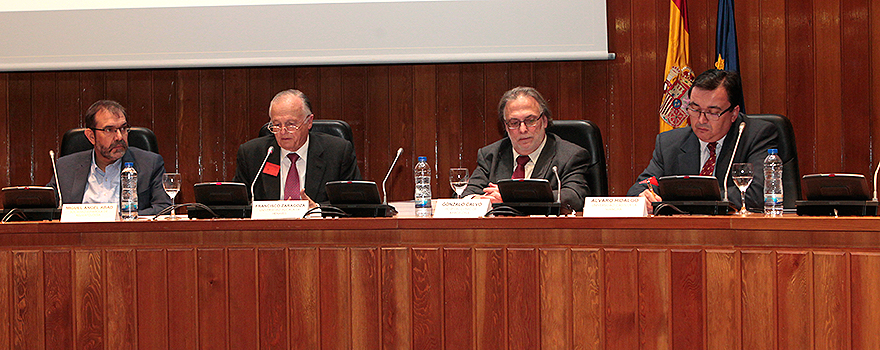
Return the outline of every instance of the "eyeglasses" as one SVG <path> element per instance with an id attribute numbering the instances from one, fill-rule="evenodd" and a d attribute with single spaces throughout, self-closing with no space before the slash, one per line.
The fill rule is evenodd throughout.
<path id="1" fill-rule="evenodd" d="M 300 129 L 313 115 L 312 113 L 301 122 L 297 125 L 291 122 L 284 125 L 274 124 L 269 125 L 268 128 L 271 133 L 276 134 L 283 130 L 289 133 L 293 132 Z"/>
<path id="2" fill-rule="evenodd" d="M 705 115 L 707 119 L 711 121 L 715 121 L 719 119 L 722 115 L 733 109 L 736 105 L 732 105 L 726 109 L 718 113 L 715 113 L 707 111 L 702 111 L 691 105 L 689 105 L 685 108 L 690 117 L 698 118 L 702 115 Z"/>
<path id="3" fill-rule="evenodd" d="M 125 124 L 120 127 L 106 127 L 101 129 L 89 127 L 87 128 L 96 131 L 101 131 L 110 134 L 115 134 L 120 131 L 123 135 L 128 134 L 131 128 L 130 124 Z"/>
<path id="4" fill-rule="evenodd" d="M 519 128 L 521 124 L 525 124 L 527 128 L 532 128 L 538 125 L 539 121 L 543 116 L 543 112 L 540 116 L 536 117 L 529 117 L 524 120 L 512 119 L 505 121 L 504 123 L 508 129 L 514 130 Z"/>

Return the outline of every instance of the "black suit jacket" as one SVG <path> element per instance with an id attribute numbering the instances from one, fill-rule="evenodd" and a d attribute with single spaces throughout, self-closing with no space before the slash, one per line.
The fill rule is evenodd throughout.
<path id="1" fill-rule="evenodd" d="M 354 149 L 352 143 L 342 138 L 317 132 L 310 132 L 305 181 L 304 188 L 307 195 L 315 202 L 328 202 L 325 187 L 326 182 L 340 180 L 359 180 L 361 176 L 358 168 Z M 250 188 L 269 147 L 273 146 L 275 150 L 266 162 L 280 166 L 280 148 L 273 134 L 251 140 L 241 145 L 238 151 L 236 173 L 234 181 L 243 183 Z M 254 187 L 254 196 L 256 200 L 280 200 L 280 171 L 275 176 L 262 172 Z"/>
<path id="2" fill-rule="evenodd" d="M 585 175 L 591 159 L 589 152 L 579 146 L 559 138 L 551 133 L 546 133 L 547 141 L 532 171 L 531 178 L 540 178 L 548 180 L 556 193 L 557 183 L 552 167 L 557 165 L 562 187 L 561 200 L 563 205 L 568 205 L 576 211 L 582 211 L 585 197 L 590 194 Z M 478 166 L 470 178 L 468 185 L 463 194 L 483 194 L 483 188 L 502 179 L 511 179 L 514 167 L 512 144 L 509 138 L 505 138 L 478 150 Z"/>
<path id="3" fill-rule="evenodd" d="M 778 140 L 778 131 L 770 122 L 748 118 L 740 115 L 733 123 L 722 145 L 722 151 L 717 160 L 715 173 L 723 196 L 724 192 L 724 177 L 731 160 L 731 156 L 737 137 L 739 124 L 745 121 L 746 123 L 736 155 L 733 159 L 734 163 L 753 163 L 754 178 L 746 193 L 746 203 L 748 208 L 753 209 L 763 208 L 763 161 L 766 157 L 770 148 L 777 148 Z M 648 166 L 639 176 L 636 183 L 629 189 L 627 196 L 637 196 L 648 187 L 637 182 L 653 177 L 658 177 L 673 175 L 697 175 L 701 172 L 699 140 L 689 126 L 664 132 L 657 135 L 653 156 Z M 727 184 L 729 201 L 738 208 L 742 205 L 739 192 L 731 179 Z"/>
<path id="4" fill-rule="evenodd" d="M 161 155 L 134 147 L 129 147 L 122 159 L 122 163 L 133 162 L 138 175 L 138 215 L 154 215 L 171 205 L 171 199 L 166 193 L 162 184 L 165 171 L 164 166 L 164 161 Z M 56 162 L 63 203 L 68 204 L 78 204 L 82 203 L 88 180 L 92 158 L 93 149 L 75 153 L 59 158 Z M 54 176 L 48 185 L 57 189 L 56 180 Z"/>

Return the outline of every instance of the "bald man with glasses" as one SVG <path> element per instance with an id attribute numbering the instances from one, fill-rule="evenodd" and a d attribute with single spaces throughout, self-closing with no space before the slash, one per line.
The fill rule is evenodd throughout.
<path id="1" fill-rule="evenodd" d="M 673 175 L 695 175 L 716 176 L 723 193 L 725 172 L 731 162 L 731 156 L 737 137 L 739 124 L 746 123 L 733 163 L 753 163 L 754 179 L 746 193 L 746 207 L 755 210 L 763 207 L 763 162 L 769 148 L 777 148 L 778 131 L 770 122 L 748 118 L 742 113 L 743 97 L 741 78 L 737 72 L 711 69 L 696 77 L 689 92 L 686 109 L 689 119 L 689 126 L 660 133 L 656 138 L 655 148 L 651 161 L 628 192 L 628 196 L 642 196 L 647 198 L 649 211 L 653 210 L 651 203 L 663 200 L 652 188 L 650 179 Z M 737 209 L 741 206 L 741 197 L 737 195 L 728 198 Z M 738 190 L 731 180 L 727 182 L 728 192 L 737 194 Z"/>

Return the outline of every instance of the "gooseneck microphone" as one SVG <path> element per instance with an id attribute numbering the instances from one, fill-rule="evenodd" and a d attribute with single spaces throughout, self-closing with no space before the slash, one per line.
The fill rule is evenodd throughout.
<path id="1" fill-rule="evenodd" d="M 880 165 L 879 163 L 877 169 L 875 169 L 875 172 L 873 180 L 873 189 L 874 187 L 873 196 L 873 201 L 878 201 L 877 183 L 878 175 L 878 171 L 880 171 Z"/>
<path id="2" fill-rule="evenodd" d="M 728 201 L 728 188 L 727 183 L 729 179 L 730 172 L 738 146 L 739 142 L 745 126 L 745 120 L 739 124 L 738 136 L 735 143 L 733 151 L 731 154 L 731 159 L 728 165 L 727 171 L 723 181 L 724 187 L 724 201 Z M 743 202 L 743 207 L 745 204 Z"/>
<path id="3" fill-rule="evenodd" d="M 252 204 L 255 198 L 254 191 L 254 190 L 257 180 L 262 172 L 267 161 L 269 156 L 273 153 L 274 149 L 274 146 L 270 146 L 267 150 L 267 154 L 262 162 L 260 167 L 258 171 L 255 175 L 255 177 L 251 185 L 251 202 Z"/>
<path id="4" fill-rule="evenodd" d="M 389 168 L 387 173 L 382 183 L 383 200 L 383 204 L 387 204 L 386 182 L 390 176 L 391 172 L 396 164 L 403 151 L 402 147 L 397 150 L 397 151 L 396 155 L 390 167 Z"/>
<path id="5" fill-rule="evenodd" d="M 557 202 L 561 204 L 561 183 L 559 175 L 557 166 L 553 166 L 552 169 L 555 175 L 557 182 Z"/>
<path id="6" fill-rule="evenodd" d="M 60 181 L 58 177 L 56 164 L 55 159 L 54 151 L 49 149 L 49 153 L 53 170 L 53 172 L 55 179 L 56 189 L 58 200 L 58 208 L 60 209 L 63 203 L 61 191 L 60 186 Z"/>

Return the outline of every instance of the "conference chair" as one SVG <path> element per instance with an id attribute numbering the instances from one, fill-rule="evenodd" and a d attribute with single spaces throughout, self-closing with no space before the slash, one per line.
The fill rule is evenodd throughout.
<path id="1" fill-rule="evenodd" d="M 84 133 L 85 128 L 76 128 L 66 131 L 62 137 L 61 148 L 59 151 L 59 157 L 82 151 L 93 149 L 93 145 L 86 137 Z M 158 153 L 158 146 L 155 134 L 150 129 L 142 127 L 131 127 L 128 136 L 128 140 L 129 146 L 136 147 L 151 152 Z"/>
<path id="2" fill-rule="evenodd" d="M 586 149 L 591 154 L 591 162 L 587 170 L 586 179 L 591 191 L 591 196 L 608 196 L 608 184 L 604 146 L 599 128 L 593 122 L 586 120 L 554 120 L 553 125 L 546 130 L 568 141 L 578 145 Z"/>
<path id="3" fill-rule="evenodd" d="M 347 122 L 340 120 L 333 120 L 315 119 L 312 123 L 312 131 L 320 132 L 331 135 L 341 137 L 353 143 L 353 136 L 351 128 Z M 259 131 L 258 136 L 263 137 L 261 136 L 272 135 L 268 128 L 269 124 L 268 122 L 262 126 Z"/>
<path id="4" fill-rule="evenodd" d="M 791 209 L 797 208 L 795 202 L 801 197 L 801 178 L 799 173 L 799 169 L 796 145 L 792 124 L 786 116 L 771 114 L 749 114 L 748 118 L 767 121 L 773 124 L 777 128 L 779 136 L 778 143 L 778 154 L 783 162 L 783 180 L 784 208 Z M 755 169 L 755 171 L 763 171 L 763 169 Z"/>

